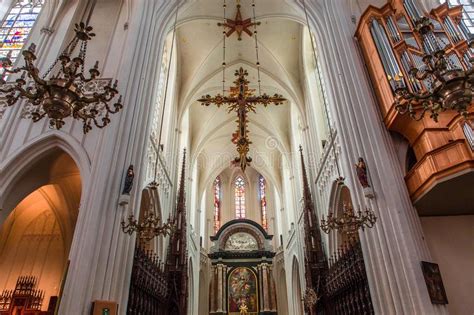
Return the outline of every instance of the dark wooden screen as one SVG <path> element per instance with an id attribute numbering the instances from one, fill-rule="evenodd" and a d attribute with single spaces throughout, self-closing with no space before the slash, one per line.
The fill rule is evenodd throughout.
<path id="1" fill-rule="evenodd" d="M 355 315 L 374 314 L 364 262 L 362 250 L 359 240 L 352 242 L 348 245 L 342 247 L 329 261 L 329 268 L 326 280 L 325 301 L 327 305 L 326 309 L 330 311 L 330 313 L 338 315 Z"/>
<path id="2" fill-rule="evenodd" d="M 127 314 L 134 315 L 163 315 L 167 314 L 168 287 L 168 283 L 166 275 L 164 271 L 164 266 L 152 252 L 143 250 L 139 245 L 135 250 L 134 258 L 127 310 Z"/>

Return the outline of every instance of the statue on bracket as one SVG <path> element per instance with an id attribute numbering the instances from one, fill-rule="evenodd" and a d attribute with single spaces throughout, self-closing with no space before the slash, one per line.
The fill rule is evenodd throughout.
<path id="1" fill-rule="evenodd" d="M 365 188 L 370 187 L 369 180 L 368 182 L 367 168 L 366 164 L 363 158 L 361 157 L 359 157 L 358 162 L 359 163 L 355 164 L 357 175 L 360 183 L 363 188 Z"/>
<path id="2" fill-rule="evenodd" d="M 129 195 L 133 186 L 134 173 L 133 166 L 134 165 L 130 165 L 128 168 L 125 178 L 124 186 L 123 189 L 122 194 L 127 195 Z"/>
<path id="3" fill-rule="evenodd" d="M 366 198 L 373 199 L 374 197 L 374 193 L 369 182 L 367 166 L 363 158 L 359 156 L 358 162 L 359 163 L 355 164 L 357 176 L 360 183 L 364 191 L 364 194 Z"/>

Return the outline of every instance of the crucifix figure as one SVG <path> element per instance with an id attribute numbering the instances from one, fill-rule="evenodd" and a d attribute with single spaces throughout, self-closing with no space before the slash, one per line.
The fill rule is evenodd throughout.
<path id="1" fill-rule="evenodd" d="M 223 27 L 230 29 L 226 32 L 226 36 L 229 37 L 235 32 L 237 32 L 239 42 L 241 39 L 242 41 L 242 34 L 243 32 L 247 33 L 250 37 L 252 36 L 252 32 L 249 28 L 256 25 L 260 25 L 260 21 L 255 23 L 251 21 L 251 18 L 248 18 L 244 20 L 243 21 L 240 9 L 241 8 L 240 4 L 237 4 L 237 12 L 234 20 L 228 19 L 225 20 L 225 23 L 218 23 L 218 26 L 225 26 Z"/>
<path id="2" fill-rule="evenodd" d="M 238 129 L 232 135 L 232 142 L 236 145 L 239 156 L 234 159 L 233 163 L 240 166 L 243 172 L 247 166 L 253 160 L 248 156 L 249 148 L 251 142 L 248 135 L 248 112 L 256 113 L 256 105 L 260 104 L 265 107 L 270 104 L 279 105 L 287 100 L 277 93 L 272 96 L 265 94 L 258 96 L 253 95 L 254 90 L 249 88 L 249 82 L 246 78 L 249 73 L 241 67 L 240 69 L 235 71 L 236 80 L 234 82 L 234 86 L 230 88 L 229 96 L 217 94 L 214 98 L 207 94 L 198 100 L 202 105 L 207 106 L 214 103 L 218 108 L 222 105 L 228 105 L 228 112 L 237 112 Z"/>

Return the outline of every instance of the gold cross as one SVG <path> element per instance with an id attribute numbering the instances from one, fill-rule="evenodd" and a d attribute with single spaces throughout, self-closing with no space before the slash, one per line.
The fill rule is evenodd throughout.
<path id="1" fill-rule="evenodd" d="M 239 156 L 234 159 L 233 163 L 239 165 L 244 172 L 246 167 L 253 159 L 248 156 L 250 141 L 248 134 L 248 115 L 249 111 L 256 113 L 256 105 L 260 104 L 265 107 L 270 104 L 279 105 L 287 100 L 277 93 L 272 96 L 265 94 L 258 96 L 254 95 L 255 90 L 249 88 L 249 82 L 246 78 L 249 73 L 241 67 L 240 69 L 235 71 L 236 80 L 234 82 L 235 86 L 230 88 L 229 96 L 218 94 L 213 97 L 206 95 L 197 100 L 203 104 L 201 105 L 208 106 L 214 104 L 219 107 L 223 105 L 228 105 L 228 113 L 235 111 L 237 114 L 238 129 L 232 135 L 232 142 L 236 145 Z"/>
<path id="2" fill-rule="evenodd" d="M 228 28 L 230 29 L 226 32 L 226 36 L 229 37 L 235 32 L 237 32 L 239 42 L 241 39 L 242 41 L 242 34 L 243 32 L 247 33 L 250 37 L 252 36 L 252 32 L 249 28 L 256 25 L 260 25 L 260 22 L 252 22 L 250 17 L 244 20 L 243 21 L 240 9 L 240 4 L 237 4 L 237 12 L 234 20 L 228 19 L 226 19 L 225 23 L 218 23 L 218 26 L 225 26 L 223 27 Z"/>

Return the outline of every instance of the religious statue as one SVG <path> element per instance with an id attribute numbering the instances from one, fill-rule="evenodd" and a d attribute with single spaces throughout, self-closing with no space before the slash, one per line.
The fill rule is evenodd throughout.
<path id="1" fill-rule="evenodd" d="M 122 194 L 130 194 L 133 184 L 134 174 L 133 165 L 130 165 L 127 171 L 125 178 L 125 180 L 123 189 Z"/>
<path id="2" fill-rule="evenodd" d="M 367 171 L 367 167 L 365 162 L 363 158 L 361 157 L 359 157 L 358 162 L 359 163 L 355 164 L 357 175 L 360 183 L 363 188 L 367 188 L 370 187 L 368 179 Z"/>

